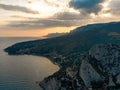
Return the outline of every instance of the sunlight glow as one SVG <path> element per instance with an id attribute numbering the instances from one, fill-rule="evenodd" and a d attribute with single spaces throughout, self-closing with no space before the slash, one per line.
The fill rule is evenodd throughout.
<path id="1" fill-rule="evenodd" d="M 105 13 L 107 14 L 102 14 L 103 17 L 111 17 L 111 14 L 109 13 Z"/>
<path id="2" fill-rule="evenodd" d="M 43 17 L 50 16 L 51 16 L 58 12 L 65 10 L 67 10 L 64 8 L 68 8 L 68 4 L 67 6 L 68 2 L 68 0 L 63 0 L 65 1 L 61 0 L 57 1 L 59 0 L 41 0 L 39 1 L 35 1 L 31 3 L 30 2 L 27 6 L 33 10 L 36 10 L 40 12 L 40 16 L 45 16 Z"/>
<path id="3" fill-rule="evenodd" d="M 106 11 L 110 9 L 109 7 L 108 7 L 110 2 L 112 1 L 110 0 L 105 1 L 107 2 L 102 3 L 103 9 L 103 11 Z"/>

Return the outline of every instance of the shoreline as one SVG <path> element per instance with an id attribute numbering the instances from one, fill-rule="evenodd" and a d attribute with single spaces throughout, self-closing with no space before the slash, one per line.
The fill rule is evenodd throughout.
<path id="1" fill-rule="evenodd" d="M 48 59 L 52 64 L 57 65 L 59 69 L 57 69 L 59 70 L 53 73 L 54 74 L 49 75 L 46 77 L 44 77 L 42 81 L 39 81 L 39 79 L 37 84 L 44 90 L 49 90 L 45 88 L 47 88 L 47 84 L 44 82 L 51 80 L 52 78 L 56 78 L 57 75 L 55 74 L 59 74 L 62 70 L 62 66 L 60 64 L 56 63 L 55 63 L 54 59 L 51 58 L 53 57 L 49 57 L 44 55 L 38 55 L 24 54 L 18 54 L 21 55 L 26 55 L 31 56 L 29 55 L 33 56 L 42 57 Z M 10 55 L 12 54 L 7 54 Z M 17 53 L 16 55 L 18 55 Z M 6 51 L 5 50 L 5 52 L 6 52 Z M 15 54 L 14 53 L 14 55 L 15 55 Z"/>
<path id="2" fill-rule="evenodd" d="M 59 64 L 54 62 L 54 59 L 51 58 L 43 55 L 42 57 L 44 57 L 48 59 L 49 61 L 55 65 L 57 65 L 59 68 L 59 70 L 50 75 L 46 77 L 41 81 L 38 83 L 40 87 L 44 90 L 49 90 L 47 88 L 47 84 L 45 82 L 50 80 L 51 79 L 56 78 L 56 74 L 59 74 L 62 68 L 63 67 Z M 38 55 L 37 54 L 37 56 L 38 56 Z"/>

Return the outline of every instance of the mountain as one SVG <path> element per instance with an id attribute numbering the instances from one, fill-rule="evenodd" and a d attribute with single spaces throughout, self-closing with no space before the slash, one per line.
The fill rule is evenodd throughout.
<path id="1" fill-rule="evenodd" d="M 43 37 L 51 38 L 58 37 L 66 34 L 68 33 L 50 33 L 47 35 Z"/>
<path id="2" fill-rule="evenodd" d="M 119 84 L 120 77 L 119 73 L 120 69 L 119 60 L 120 62 L 120 45 L 119 47 L 120 41 L 120 22 L 110 22 L 112 23 L 92 24 L 88 25 L 76 28 L 76 29 L 72 31 L 68 34 L 58 37 L 39 40 L 17 43 L 5 49 L 6 52 L 11 55 L 22 55 L 26 54 L 29 55 L 33 55 L 44 56 L 48 58 L 54 63 L 60 66 L 60 70 L 54 74 L 44 79 L 40 84 L 45 90 L 85 90 L 86 88 L 92 90 L 90 89 L 96 90 L 100 89 L 101 90 L 111 90 L 106 88 L 119 88 Z"/>
<path id="3" fill-rule="evenodd" d="M 18 43 L 5 49 L 5 51 L 9 53 L 10 54 L 27 54 L 47 56 L 52 57 L 57 55 L 61 55 L 67 57 L 65 56 L 72 55 L 74 53 L 83 54 L 87 51 L 95 44 L 99 44 L 104 43 L 102 44 L 116 43 L 120 43 L 120 22 L 111 22 L 113 23 L 98 24 L 94 24 L 88 25 L 81 27 L 79 27 L 71 32 L 69 34 L 54 38 L 50 38 L 41 40 L 30 41 L 26 42 Z M 63 64 L 67 65 L 68 63 L 63 62 Z M 114 34 L 114 35 L 111 33 L 117 33 L 117 35 Z M 72 56 L 71 56 L 72 58 L 74 57 Z M 68 59 L 70 58 L 69 56 Z M 71 61 L 72 63 L 72 60 Z"/>
<path id="4" fill-rule="evenodd" d="M 100 30 L 107 29 L 113 32 L 114 32 L 114 29 L 118 29 L 119 28 L 120 24 L 119 22 L 111 22 L 109 23 L 102 23 L 94 24 L 90 24 L 80 27 L 76 28 L 76 29 L 71 31 L 72 33 L 79 32 L 83 32 L 96 30 Z M 118 31 L 119 31 L 120 30 L 118 30 Z"/>

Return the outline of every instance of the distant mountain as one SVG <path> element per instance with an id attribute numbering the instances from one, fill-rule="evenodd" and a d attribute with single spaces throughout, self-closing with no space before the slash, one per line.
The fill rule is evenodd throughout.
<path id="1" fill-rule="evenodd" d="M 58 37 L 66 34 L 68 33 L 50 33 L 47 35 L 43 37 L 51 38 Z"/>

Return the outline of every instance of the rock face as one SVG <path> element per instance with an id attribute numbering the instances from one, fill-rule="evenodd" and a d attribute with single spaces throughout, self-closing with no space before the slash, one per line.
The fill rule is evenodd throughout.
<path id="1" fill-rule="evenodd" d="M 83 57 L 82 63 L 80 67 L 80 74 L 79 74 L 83 80 L 86 86 L 89 87 L 94 87 L 98 86 L 96 84 L 98 83 L 99 85 L 101 81 L 102 86 L 111 87 L 118 87 L 120 84 L 120 56 L 120 45 L 112 44 L 106 44 L 108 45 L 102 44 L 98 44 L 100 45 L 96 45 L 90 49 L 88 53 Z M 95 85 L 93 84 L 96 83 Z"/>
<path id="2" fill-rule="evenodd" d="M 43 87 L 43 89 L 48 90 L 58 90 L 60 86 L 59 84 L 61 83 L 57 82 L 58 81 L 54 78 L 51 78 L 49 81 L 45 80 L 44 81 L 40 83 L 41 87 Z"/>
<path id="3" fill-rule="evenodd" d="M 109 74 L 110 75 L 115 76 L 120 73 L 120 45 L 111 44 L 107 45 L 97 45 L 90 49 L 92 50 L 89 51 L 89 55 L 97 60 L 95 61 L 97 62 L 99 67 L 101 67 L 102 71 L 103 71 Z"/>
<path id="4" fill-rule="evenodd" d="M 95 82 L 103 80 L 102 79 L 102 78 L 99 74 L 92 66 L 92 65 L 85 60 L 83 60 L 81 65 L 80 68 L 80 73 L 79 74 L 83 80 L 86 86 L 87 87 L 91 87 L 91 85 L 92 81 L 96 81 Z"/>
<path id="5" fill-rule="evenodd" d="M 52 77 L 48 79 L 47 80 L 47 84 L 46 82 L 45 84 L 46 80 L 42 81 L 43 88 L 44 87 L 46 87 L 45 90 L 84 90 L 88 89 L 97 90 L 108 90 L 112 89 L 119 90 L 120 88 L 120 45 L 112 44 L 99 44 L 94 46 L 93 46 L 88 52 L 79 59 L 79 63 L 80 63 L 77 67 L 76 64 L 75 64 L 70 67 L 68 67 L 64 69 L 65 73 L 57 72 L 57 75 Z M 44 82 L 45 85 L 43 85 Z M 75 68 L 76 67 L 78 68 Z"/>

